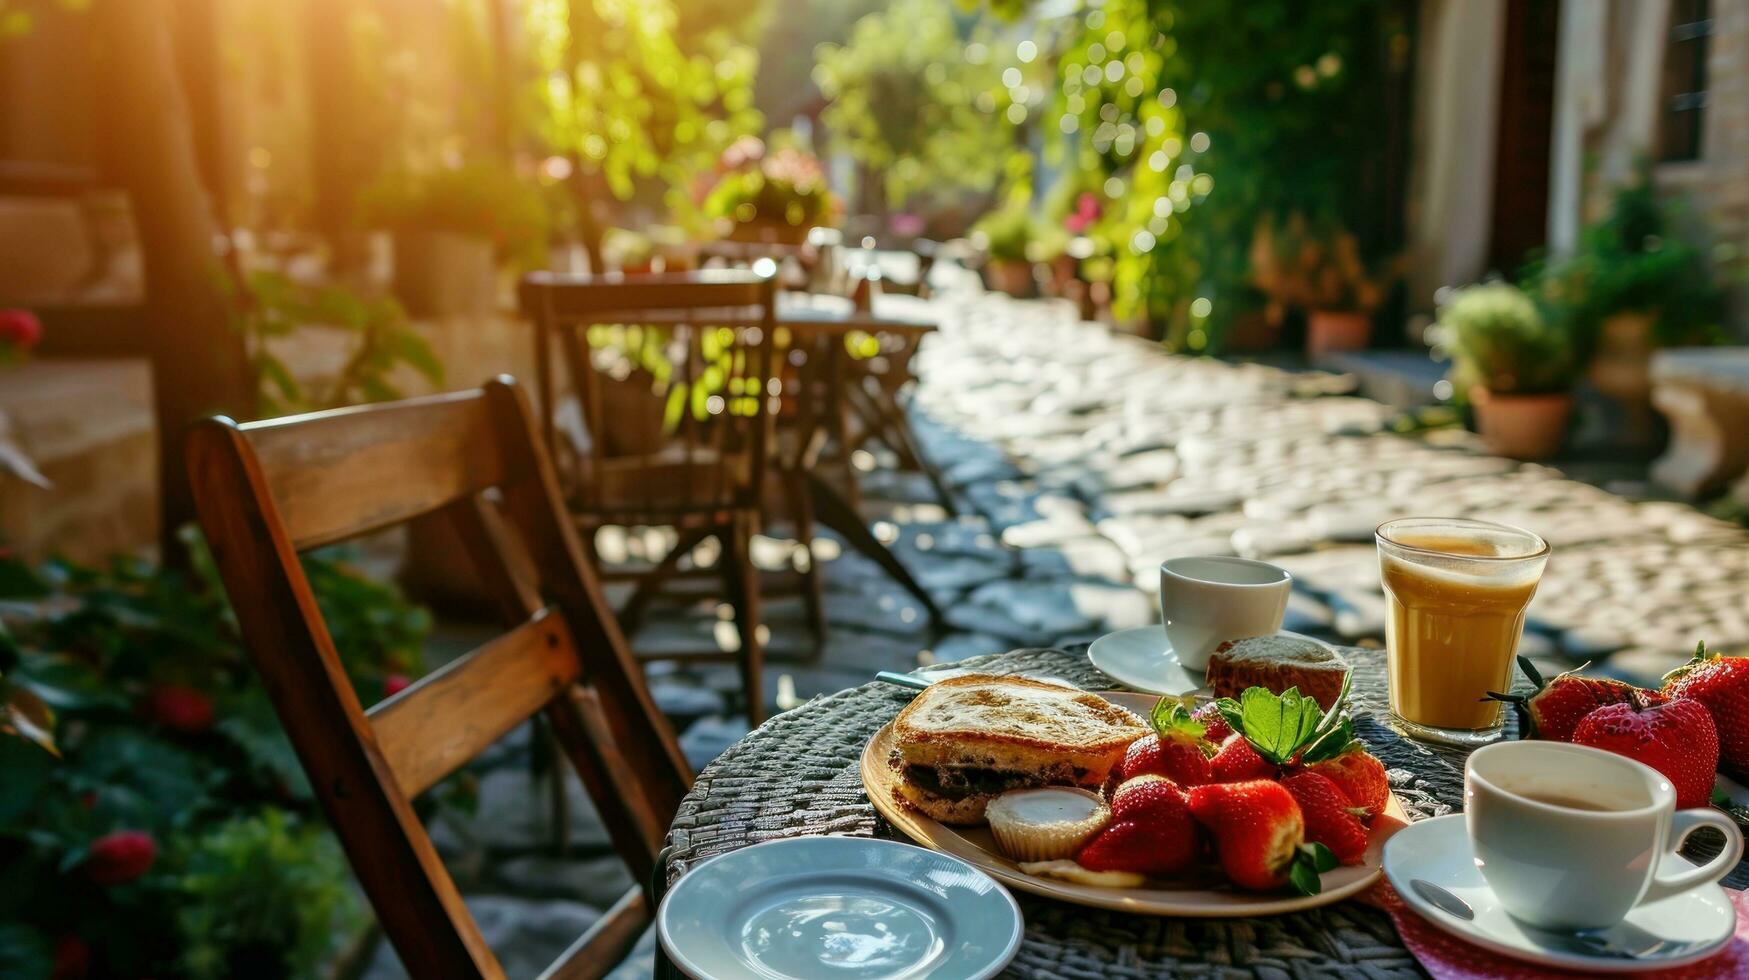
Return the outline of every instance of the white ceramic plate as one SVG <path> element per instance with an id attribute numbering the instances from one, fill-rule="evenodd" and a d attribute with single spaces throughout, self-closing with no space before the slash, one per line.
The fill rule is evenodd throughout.
<path id="1" fill-rule="evenodd" d="M 1101 637 L 1090 646 L 1089 657 L 1093 665 L 1114 679 L 1132 688 L 1160 695 L 1182 695 L 1203 690 L 1207 686 L 1203 670 L 1188 669 L 1180 664 L 1161 624 L 1117 631 Z M 1320 640 L 1289 631 L 1281 631 L 1277 634 L 1322 644 Z"/>
<path id="2" fill-rule="evenodd" d="M 1519 923 L 1504 911 L 1477 869 L 1462 813 L 1417 822 L 1394 836 L 1385 850 L 1385 873 L 1404 902 L 1438 928 L 1484 948 L 1533 963 L 1593 973 L 1635 973 L 1692 963 L 1711 955 L 1733 939 L 1736 911 L 1718 884 L 1707 884 L 1659 901 L 1638 906 L 1606 938 L 1620 929 L 1625 943 L 1638 946 L 1637 939 L 1647 933 L 1676 947 L 1674 954 L 1628 959 L 1586 954 Z M 1439 910 L 1415 891 L 1410 882 L 1421 878 L 1443 887 L 1470 905 L 1475 919 L 1465 920 Z"/>
<path id="3" fill-rule="evenodd" d="M 1406 814 L 1393 796 L 1386 813 L 1373 822 L 1369 846 L 1361 865 L 1339 867 L 1322 875 L 1322 891 L 1316 896 L 1248 893 L 1231 887 L 1215 867 L 1202 868 L 1197 876 L 1173 881 L 1157 880 L 1137 889 L 1114 889 L 1072 883 L 1028 875 L 1001 852 L 987 826 L 961 827 L 946 826 L 913 810 L 895 799 L 892 786 L 898 777 L 886 763 L 893 746 L 893 729 L 889 722 L 867 744 L 861 760 L 861 776 L 872 804 L 891 824 L 921 844 L 959 857 L 1010 887 L 1072 903 L 1144 914 L 1189 917 L 1221 917 L 1271 915 L 1313 908 L 1339 901 L 1371 886 L 1380 875 L 1385 840 L 1406 824 Z M 1159 699 L 1151 695 L 1122 692 L 1100 692 L 1102 696 L 1145 717 Z"/>
<path id="4" fill-rule="evenodd" d="M 676 966 L 692 977 L 708 980 L 811 980 L 828 977 L 850 980 L 904 980 L 940 976 L 977 980 L 994 976 L 1017 952 L 1024 925 L 1014 898 L 994 880 L 959 859 L 899 842 L 850 837 L 820 836 L 778 840 L 742 848 L 702 862 L 672 887 L 658 909 L 659 940 Z"/>

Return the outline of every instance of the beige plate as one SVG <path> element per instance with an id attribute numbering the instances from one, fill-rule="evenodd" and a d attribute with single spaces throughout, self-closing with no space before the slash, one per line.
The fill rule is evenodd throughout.
<path id="1" fill-rule="evenodd" d="M 1384 841 L 1406 824 L 1406 814 L 1393 795 L 1385 814 L 1374 821 L 1364 862 L 1357 866 L 1343 866 L 1322 875 L 1322 891 L 1316 896 L 1247 893 L 1227 886 L 1216 868 L 1199 878 L 1128 889 L 1103 888 L 1038 877 L 1021 872 L 1015 862 L 1001 854 L 987 826 L 953 827 L 937 822 L 897 802 L 891 787 L 897 777 L 886 764 L 894 742 L 891 722 L 872 737 L 861 758 L 861 776 L 870 800 L 883 817 L 920 844 L 959 857 L 1011 887 L 1072 903 L 1144 914 L 1189 917 L 1261 916 L 1303 910 L 1330 904 L 1365 890 L 1380 878 Z M 1120 692 L 1101 692 L 1107 699 L 1146 717 L 1158 699 L 1155 695 Z"/>

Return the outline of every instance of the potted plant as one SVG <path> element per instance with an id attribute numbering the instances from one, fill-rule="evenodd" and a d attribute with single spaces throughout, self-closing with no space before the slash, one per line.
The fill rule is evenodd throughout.
<path id="1" fill-rule="evenodd" d="M 1490 452 L 1526 461 L 1546 458 L 1558 451 L 1564 440 L 1573 402 L 1570 387 L 1578 371 L 1575 347 L 1568 332 L 1546 319 L 1532 298 L 1516 286 L 1501 282 L 1459 288 L 1438 311 L 1440 338 L 1453 355 L 1453 388 L 1466 393 L 1474 409 L 1478 431 Z"/>
<path id="2" fill-rule="evenodd" d="M 1397 270 L 1394 260 L 1377 267 L 1368 267 L 1354 235 L 1337 225 L 1315 230 L 1302 215 L 1292 215 L 1280 230 L 1268 218 L 1258 224 L 1250 249 L 1251 283 L 1268 298 L 1264 314 L 1277 324 L 1291 308 L 1304 312 L 1307 324 L 1307 355 L 1314 360 L 1333 352 L 1364 349 L 1371 343 L 1372 318 Z"/>
<path id="3" fill-rule="evenodd" d="M 984 269 L 987 287 L 1018 297 L 1033 296 L 1035 284 L 1029 250 L 1034 238 L 1032 220 L 1024 201 L 1012 201 L 983 216 L 973 227 L 973 241 L 987 256 Z"/>
<path id="4" fill-rule="evenodd" d="M 802 245 L 812 227 L 833 224 L 839 203 L 830 192 L 820 162 L 808 152 L 794 146 L 768 151 L 763 140 L 749 136 L 735 142 L 725 151 L 718 165 L 718 177 L 702 201 L 703 212 L 715 223 L 720 234 L 732 240 L 792 245 Z"/>
<path id="5" fill-rule="evenodd" d="M 655 253 L 655 243 L 650 236 L 626 229 L 610 228 L 604 233 L 602 247 L 606 265 L 627 274 L 647 274 L 654 271 Z"/>
<path id="6" fill-rule="evenodd" d="M 1591 354 L 1588 378 L 1593 386 L 1616 401 L 1622 413 L 1618 432 L 1622 442 L 1637 445 L 1650 441 L 1654 430 L 1650 401 L 1650 358 L 1656 348 L 1717 343 L 1723 298 L 1704 248 L 1680 236 L 1675 208 L 1659 199 L 1648 175 L 1618 191 L 1606 216 L 1583 230 L 1577 250 L 1565 260 L 1536 272 L 1539 294 L 1554 314 L 1568 320 Z"/>
<path id="7" fill-rule="evenodd" d="M 497 297 L 497 269 L 500 259 L 530 268 L 544 261 L 548 226 L 547 211 L 539 189 L 500 163 L 477 163 L 419 173 L 402 171 L 385 177 L 361 196 L 361 217 L 368 226 L 390 230 L 395 245 L 394 290 L 410 315 L 437 316 L 472 313 L 491 309 Z"/>

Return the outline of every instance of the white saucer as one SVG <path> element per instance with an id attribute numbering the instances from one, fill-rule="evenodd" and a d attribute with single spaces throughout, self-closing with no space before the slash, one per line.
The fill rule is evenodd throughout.
<path id="1" fill-rule="evenodd" d="M 1158 695 L 1182 695 L 1200 691 L 1206 687 L 1204 670 L 1185 668 L 1178 660 L 1162 625 L 1153 625 L 1118 631 L 1102 636 L 1091 645 L 1088 656 L 1093 665 L 1114 679 L 1131 688 Z M 1318 643 L 1322 641 L 1289 631 L 1279 631 L 1277 635 L 1292 637 Z"/>
<path id="2" fill-rule="evenodd" d="M 1716 884 L 1703 885 L 1671 897 L 1636 907 L 1621 924 L 1599 935 L 1632 945 L 1628 936 L 1660 938 L 1675 947 L 1673 952 L 1631 959 L 1593 954 L 1562 944 L 1560 937 L 1520 923 L 1505 912 L 1476 867 L 1463 813 L 1420 821 L 1399 831 L 1387 842 L 1384 854 L 1384 872 L 1406 904 L 1438 928 L 1484 948 L 1532 963 L 1596 973 L 1633 973 L 1688 964 L 1708 957 L 1733 940 L 1736 910 L 1722 889 Z M 1411 882 L 1421 878 L 1454 893 L 1474 910 L 1474 920 L 1466 920 L 1439 909 L 1416 891 Z"/>
<path id="3" fill-rule="evenodd" d="M 904 980 L 940 976 L 981 980 L 996 975 L 1017 953 L 1024 926 L 1018 904 L 998 882 L 959 858 L 903 843 L 865 838 L 821 836 L 784 839 L 742 848 L 700 863 L 666 894 L 656 917 L 660 941 L 676 966 L 691 977 L 715 980 L 817 980 L 828 977 L 850 980 Z"/>

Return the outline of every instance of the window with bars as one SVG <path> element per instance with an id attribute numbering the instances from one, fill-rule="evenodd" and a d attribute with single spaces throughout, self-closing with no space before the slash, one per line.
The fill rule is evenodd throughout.
<path id="1" fill-rule="evenodd" d="M 1672 0 L 1671 20 L 1662 73 L 1661 111 L 1658 141 L 1658 159 L 1665 162 L 1698 160 L 1701 155 L 1704 117 L 1707 101 L 1707 57 L 1714 28 L 1709 0 Z"/>

